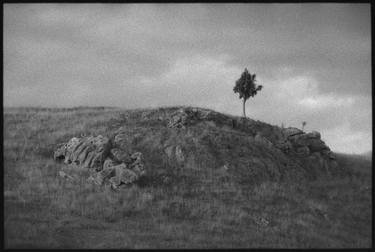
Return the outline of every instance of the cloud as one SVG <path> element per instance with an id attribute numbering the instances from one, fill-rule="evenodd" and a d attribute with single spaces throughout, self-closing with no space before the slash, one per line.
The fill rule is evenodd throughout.
<path id="1" fill-rule="evenodd" d="M 299 101 L 299 104 L 307 108 L 312 109 L 320 109 L 328 107 L 337 107 L 350 106 L 354 104 L 354 100 L 352 97 L 342 98 L 332 94 L 330 95 L 323 95 L 316 97 L 308 97 L 303 99 Z"/>
<path id="2" fill-rule="evenodd" d="M 331 129 L 325 131 L 323 140 L 331 147 L 333 151 L 342 153 L 346 153 L 361 154 L 369 150 L 372 150 L 372 136 L 371 132 L 365 132 L 356 130 L 351 128 L 349 122 L 345 122 Z"/>
<path id="3" fill-rule="evenodd" d="M 329 141 L 335 146 L 364 141 L 364 146 L 371 146 L 363 136 L 368 136 L 372 130 L 371 75 L 371 17 L 369 4 L 272 4 L 183 4 L 179 5 L 125 4 L 5 4 L 4 12 L 4 106 L 117 106 L 129 108 L 175 105 L 188 105 L 206 107 L 230 114 L 241 115 L 241 102 L 233 91 L 234 84 L 245 67 L 257 75 L 258 83 L 265 86 L 260 93 L 246 102 L 247 116 L 273 124 L 299 127 L 302 121 L 307 121 L 306 129 L 321 131 L 323 138 L 327 131 Z M 345 142 L 340 142 L 341 135 L 347 136 Z"/>

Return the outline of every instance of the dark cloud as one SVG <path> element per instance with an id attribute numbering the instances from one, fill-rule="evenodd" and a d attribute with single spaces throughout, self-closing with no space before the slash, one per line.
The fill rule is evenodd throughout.
<path id="1" fill-rule="evenodd" d="M 369 4 L 302 4 L 65 4 L 4 4 L 4 105 L 9 106 L 77 106 L 81 105 L 98 106 L 119 106 L 127 108 L 173 105 L 194 105 L 212 108 L 227 113 L 240 114 L 241 102 L 232 91 L 234 83 L 245 67 L 257 74 L 259 82 L 265 86 L 260 95 L 249 100 L 247 107 L 250 116 L 276 125 L 300 126 L 301 121 L 308 121 L 308 129 L 318 129 L 335 151 L 360 152 L 371 149 L 371 63 L 371 22 Z"/>

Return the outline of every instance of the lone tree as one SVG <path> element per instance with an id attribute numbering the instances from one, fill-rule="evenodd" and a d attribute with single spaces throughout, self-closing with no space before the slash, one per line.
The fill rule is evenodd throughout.
<path id="1" fill-rule="evenodd" d="M 245 69 L 241 76 L 236 82 L 234 87 L 233 90 L 235 93 L 239 93 L 239 99 L 243 99 L 243 117 L 246 117 L 245 108 L 245 104 L 247 100 L 251 97 L 256 96 L 257 92 L 261 90 L 263 86 L 262 85 L 258 85 L 258 86 L 255 84 L 256 80 L 256 75 L 254 74 L 250 74 L 247 69 L 246 67 Z"/>

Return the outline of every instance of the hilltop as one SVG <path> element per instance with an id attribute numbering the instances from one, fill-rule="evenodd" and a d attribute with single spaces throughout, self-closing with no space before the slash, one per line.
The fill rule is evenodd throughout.
<path id="1" fill-rule="evenodd" d="M 357 161 L 348 156 L 332 153 L 319 132 L 304 132 L 295 128 L 284 128 L 251 119 L 245 119 L 201 108 L 189 107 L 125 110 L 114 108 L 92 108 L 83 107 L 68 109 L 20 108 L 4 109 L 4 156 L 6 233 L 5 238 L 7 247 L 104 248 L 185 248 L 272 247 L 366 247 L 371 245 L 371 179 L 368 175 L 371 168 L 371 161 L 365 160 Z M 144 158 L 146 175 L 135 184 L 114 192 L 105 187 L 99 187 L 82 180 L 78 183 L 69 183 L 59 177 L 57 172 L 66 166 L 54 161 L 53 154 L 58 144 L 66 142 L 73 137 L 106 135 L 115 146 L 130 153 L 141 152 Z M 70 169 L 72 173 L 76 172 L 84 176 L 83 171 Z M 33 232 L 27 230 L 28 224 Z"/>

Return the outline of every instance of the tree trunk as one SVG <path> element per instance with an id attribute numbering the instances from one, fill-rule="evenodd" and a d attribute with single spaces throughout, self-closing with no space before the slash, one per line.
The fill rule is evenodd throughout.
<path id="1" fill-rule="evenodd" d="M 244 98 L 243 101 L 243 117 L 246 118 L 245 108 L 245 104 L 246 100 Z"/>

